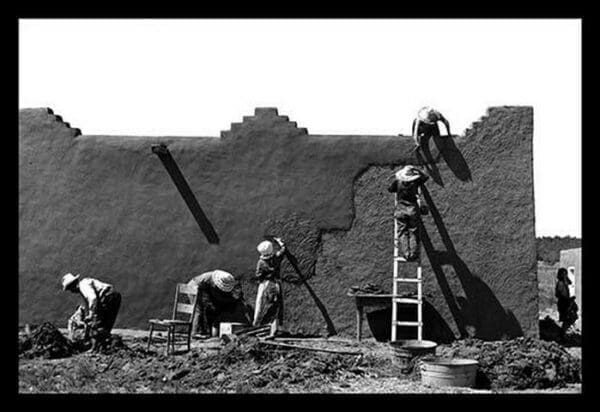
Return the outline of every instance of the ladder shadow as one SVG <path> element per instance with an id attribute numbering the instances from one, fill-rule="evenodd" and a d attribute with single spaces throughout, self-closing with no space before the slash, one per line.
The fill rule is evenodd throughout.
<path id="1" fill-rule="evenodd" d="M 461 337 L 476 337 L 486 339 L 496 339 L 511 338 L 524 335 L 522 329 L 518 321 L 512 312 L 504 308 L 488 285 L 481 279 L 473 274 L 467 265 L 458 254 L 441 216 L 426 187 L 422 185 L 422 193 L 429 207 L 430 212 L 442 241 L 446 249 L 445 251 L 436 250 L 422 222 L 420 224 L 421 243 L 425 251 Z M 450 286 L 444 266 L 450 266 L 462 287 L 465 296 L 455 296 Z"/>

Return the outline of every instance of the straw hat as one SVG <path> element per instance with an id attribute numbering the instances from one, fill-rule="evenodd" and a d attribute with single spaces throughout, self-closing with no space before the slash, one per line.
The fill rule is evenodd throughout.
<path id="1" fill-rule="evenodd" d="M 428 106 L 425 106 L 418 111 L 418 115 L 417 115 L 420 122 L 422 122 L 430 124 L 434 123 L 437 119 L 435 115 L 436 111 L 432 108 Z"/>
<path id="2" fill-rule="evenodd" d="M 271 255 L 273 252 L 273 246 L 271 242 L 267 240 L 261 242 L 257 247 L 258 252 L 262 255 L 265 256 Z"/>
<path id="3" fill-rule="evenodd" d="M 62 286 L 63 290 L 67 290 L 68 287 L 79 279 L 80 275 L 73 275 L 70 273 L 68 273 L 63 276 L 62 281 Z"/>
<path id="4" fill-rule="evenodd" d="M 415 181 L 421 177 L 421 172 L 415 167 L 411 165 L 407 165 L 398 170 L 395 175 L 396 179 L 397 179 L 403 182 L 411 182 Z"/>
<path id="5" fill-rule="evenodd" d="M 215 270 L 212 275 L 212 279 L 214 283 L 217 288 L 224 292 L 231 292 L 236 284 L 236 281 L 233 275 L 227 272 L 220 270 Z"/>

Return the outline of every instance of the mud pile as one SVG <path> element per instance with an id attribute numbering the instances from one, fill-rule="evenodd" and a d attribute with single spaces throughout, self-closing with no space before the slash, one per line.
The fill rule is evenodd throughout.
<path id="1" fill-rule="evenodd" d="M 475 339 L 468 339 L 454 342 L 450 345 L 438 347 L 438 356 L 445 358 L 468 358 L 477 360 L 479 364 L 476 386 L 482 388 L 501 389 L 540 389 L 562 387 L 569 383 L 581 383 L 581 364 L 580 360 L 571 355 L 559 344 L 531 338 L 518 338 L 513 340 L 486 342 Z"/>
<path id="2" fill-rule="evenodd" d="M 49 359 L 62 358 L 71 356 L 75 353 L 75 349 L 72 343 L 62 335 L 62 334 L 52 323 L 46 322 L 38 326 L 33 326 L 30 333 L 19 333 L 19 356 L 27 358 L 41 357 Z"/>
<path id="3" fill-rule="evenodd" d="M 568 347 L 577 346 L 581 346 L 582 340 L 581 332 L 575 328 L 572 327 L 563 335 L 561 328 L 555 320 L 549 316 L 547 316 L 539 322 L 540 334 L 540 339 L 547 341 L 553 341 Z"/>
<path id="4" fill-rule="evenodd" d="M 161 349 L 155 353 L 133 345 L 130 351 L 120 351 L 104 359 L 110 359 L 110 364 L 101 369 L 101 379 L 123 387 L 144 387 L 150 391 L 228 392 L 244 393 L 253 392 L 278 392 L 314 390 L 329 383 L 342 382 L 352 376 L 367 376 L 380 367 L 374 360 L 367 356 L 353 355 L 342 355 L 291 349 L 282 349 L 261 345 L 256 338 L 240 338 L 225 345 L 216 351 L 193 351 L 177 356 L 166 356 Z"/>
<path id="5" fill-rule="evenodd" d="M 69 357 L 87 350 L 91 347 L 91 341 L 87 340 L 77 340 L 73 341 L 67 338 L 50 322 L 46 322 L 38 326 L 36 325 L 30 326 L 30 332 L 24 330 L 19 332 L 18 339 L 18 350 L 19 356 L 28 359 L 42 357 L 40 358 L 52 359 Z M 116 353 L 120 351 L 131 351 L 129 347 L 123 343 L 122 338 L 117 335 L 109 335 L 111 336 L 99 345 L 97 352 L 108 355 Z"/>

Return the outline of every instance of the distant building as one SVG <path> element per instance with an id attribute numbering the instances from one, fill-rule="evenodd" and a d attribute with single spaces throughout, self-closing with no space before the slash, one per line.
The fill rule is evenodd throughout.
<path id="1" fill-rule="evenodd" d="M 560 267 L 563 267 L 567 269 L 569 273 L 569 278 L 574 277 L 574 291 L 576 298 L 576 302 L 579 309 L 578 314 L 579 318 L 575 324 L 578 328 L 581 328 L 582 312 L 582 296 L 581 279 L 582 275 L 581 254 L 581 248 L 574 248 L 560 251 Z"/>

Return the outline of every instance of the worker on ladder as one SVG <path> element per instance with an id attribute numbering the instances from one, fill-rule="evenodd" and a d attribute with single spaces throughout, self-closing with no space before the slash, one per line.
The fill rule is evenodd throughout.
<path id="1" fill-rule="evenodd" d="M 420 186 L 426 182 L 429 178 L 427 174 L 415 166 L 407 165 L 397 171 L 394 176 L 394 180 L 388 188 L 389 192 L 396 193 L 396 203 L 394 214 L 398 228 L 398 241 L 403 255 L 398 258 L 402 261 L 416 261 L 419 257 L 419 246 L 418 225 L 421 214 L 427 214 L 428 210 L 420 192 Z"/>
<path id="2" fill-rule="evenodd" d="M 420 148 L 424 142 L 426 143 L 429 138 L 441 136 L 437 122 L 440 121 L 445 125 L 447 131 L 447 135 L 451 136 L 449 121 L 438 111 L 428 106 L 425 106 L 418 111 L 417 116 L 413 121 L 412 126 L 412 134 L 417 148 Z"/>

